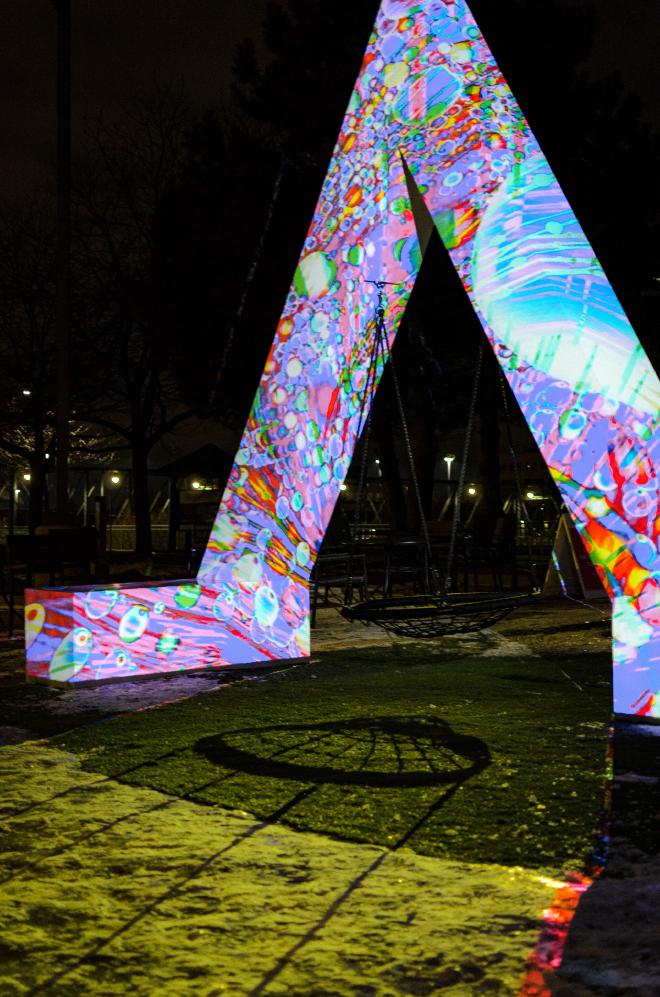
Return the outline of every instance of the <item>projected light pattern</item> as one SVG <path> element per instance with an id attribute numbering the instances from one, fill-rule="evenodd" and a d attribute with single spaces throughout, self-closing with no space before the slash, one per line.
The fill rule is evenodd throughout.
<path id="1" fill-rule="evenodd" d="M 31 600 L 26 606 L 26 650 L 29 676 L 57 682 L 89 681 L 173 671 L 219 667 L 228 664 L 267 663 L 277 659 L 306 657 L 309 649 L 308 607 L 305 601 L 283 598 L 282 613 L 275 615 L 267 586 L 254 587 L 235 578 L 234 584 L 215 593 L 204 592 L 196 580 L 148 585 L 118 585 L 103 589 L 91 586 L 71 591 L 47 589 L 30 592 Z"/>
<path id="2" fill-rule="evenodd" d="M 197 580 L 199 599 L 183 608 L 170 587 L 120 591 L 121 604 L 100 621 L 89 617 L 82 594 L 72 595 L 57 617 L 58 596 L 35 593 L 33 610 L 41 624 L 28 655 L 31 672 L 49 672 L 56 650 L 85 657 L 73 680 L 127 673 L 112 657 L 126 653 L 138 673 L 201 666 L 205 648 L 213 647 L 219 665 L 280 658 L 309 651 L 308 576 L 347 471 L 359 429 L 377 294 L 372 281 L 386 281 L 386 323 L 393 340 L 423 256 L 412 210 L 420 193 L 443 240 L 614 604 L 616 710 L 660 716 L 660 623 L 657 483 L 659 382 L 472 17 L 463 0 L 384 0 L 374 29 Z M 119 629 L 126 614 L 133 614 L 124 629 L 133 639 L 127 644 Z M 154 609 L 161 602 L 168 630 Z"/>

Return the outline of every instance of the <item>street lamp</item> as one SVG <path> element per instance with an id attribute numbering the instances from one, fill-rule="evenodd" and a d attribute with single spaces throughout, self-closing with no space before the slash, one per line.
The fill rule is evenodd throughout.
<path id="1" fill-rule="evenodd" d="M 455 459 L 455 455 L 449 454 L 443 458 L 447 466 L 447 480 L 451 480 L 451 468 L 452 464 Z"/>
<path id="2" fill-rule="evenodd" d="M 107 497 L 107 520 L 109 529 L 108 532 L 108 550 L 112 552 L 113 546 L 113 515 L 112 492 L 108 490 Z M 109 481 L 112 486 L 117 487 L 121 482 L 121 475 L 117 472 L 111 472 L 109 476 Z M 103 485 L 103 478 L 101 484 Z"/>

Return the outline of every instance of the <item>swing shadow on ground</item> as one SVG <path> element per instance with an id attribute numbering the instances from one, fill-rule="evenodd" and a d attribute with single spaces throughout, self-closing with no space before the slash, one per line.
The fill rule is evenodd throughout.
<path id="1" fill-rule="evenodd" d="M 434 717 L 428 720 L 405 717 L 373 717 L 309 724 L 293 724 L 240 729 L 201 739 L 194 749 L 212 763 L 254 776 L 292 781 L 295 785 L 308 784 L 304 797 L 312 795 L 320 786 L 327 785 L 373 788 L 441 787 L 441 792 L 403 832 L 387 851 L 381 852 L 331 903 L 320 918 L 289 949 L 250 992 L 249 997 L 259 997 L 329 922 L 341 907 L 382 864 L 389 854 L 405 846 L 426 822 L 448 803 L 462 785 L 486 768 L 490 761 L 488 746 L 480 738 L 457 734 L 446 722 Z M 288 803 L 279 810 L 278 819 L 284 819 L 302 799 L 297 789 Z"/>
<path id="2" fill-rule="evenodd" d="M 202 739 L 195 744 L 194 750 L 212 763 L 254 775 L 316 784 L 357 785 L 372 787 L 432 786 L 438 784 L 460 784 L 484 769 L 491 760 L 487 745 L 480 738 L 458 734 L 444 721 L 435 717 L 426 720 L 406 717 L 370 717 L 308 724 L 290 724 L 238 729 Z M 351 763 L 341 765 L 340 759 Z"/>

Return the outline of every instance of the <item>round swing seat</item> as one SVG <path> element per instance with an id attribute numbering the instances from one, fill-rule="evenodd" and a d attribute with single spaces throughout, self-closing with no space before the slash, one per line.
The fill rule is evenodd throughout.
<path id="1" fill-rule="evenodd" d="M 539 593 L 527 593 L 516 595 L 485 593 L 456 593 L 444 595 L 425 594 L 408 597 L 370 600 L 341 608 L 341 613 L 346 619 L 368 625 L 372 623 L 398 636 L 416 639 L 430 639 L 449 635 L 471 633 L 486 629 L 519 607 L 538 601 Z"/>

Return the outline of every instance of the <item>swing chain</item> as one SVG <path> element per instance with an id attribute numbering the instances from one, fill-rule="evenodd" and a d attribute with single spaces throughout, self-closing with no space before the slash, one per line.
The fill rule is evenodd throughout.
<path id="1" fill-rule="evenodd" d="M 507 393 L 507 381 L 503 370 L 500 366 L 500 382 L 507 436 L 507 441 L 514 477 L 519 509 L 525 526 L 528 553 L 530 569 L 530 577 L 533 590 L 539 590 L 538 579 L 533 554 L 531 540 L 531 523 L 526 504 L 523 498 L 522 485 L 519 470 L 519 466 L 515 450 L 511 426 L 510 409 Z"/>
<path id="2" fill-rule="evenodd" d="M 363 506 L 363 496 L 366 486 L 368 452 L 371 433 L 373 404 L 372 404 L 377 386 L 377 371 L 380 348 L 380 338 L 378 334 L 378 322 L 384 322 L 384 309 L 382 301 L 382 293 L 386 282 L 368 281 L 375 284 L 378 289 L 380 297 L 375 320 L 376 335 L 372 339 L 370 346 L 366 380 L 362 394 L 358 418 L 357 439 L 363 438 L 363 443 L 360 462 L 360 469 L 352 535 L 352 546 L 354 543 L 356 530 L 361 521 L 361 513 Z"/>
<path id="3" fill-rule="evenodd" d="M 389 364 L 402 431 L 414 494 L 428 561 L 430 586 L 433 594 L 439 594 L 439 582 L 433 559 L 431 544 L 417 475 L 407 421 L 405 413 L 399 381 L 392 353 L 389 349 L 385 321 L 384 287 L 386 282 L 374 282 L 378 290 L 379 300 L 376 316 L 376 337 L 377 347 L 385 365 L 389 359 Z"/>
<path id="4" fill-rule="evenodd" d="M 454 559 L 458 530 L 460 522 L 462 497 L 465 485 L 467 466 L 470 451 L 475 419 L 477 399 L 484 354 L 484 343 L 482 339 L 479 345 L 469 412 L 457 485 L 454 497 L 454 505 L 449 547 L 443 593 L 447 594 L 451 586 L 451 573 Z"/>
<path id="5" fill-rule="evenodd" d="M 372 401 L 375 393 L 378 353 L 378 342 L 376 338 L 372 343 L 368 369 L 360 406 L 357 436 L 363 440 L 360 461 L 360 470 L 358 482 L 358 490 L 355 506 L 353 534 L 352 538 L 353 544 L 357 538 L 355 534 L 361 520 L 364 493 L 366 488 L 367 466 L 372 423 Z"/>
<path id="6" fill-rule="evenodd" d="M 216 372 L 215 383 L 212 393 L 214 403 L 218 399 L 222 386 L 221 382 L 225 375 L 229 356 L 232 350 L 237 331 L 240 327 L 253 282 L 260 263 L 267 237 L 271 227 L 278 199 L 286 165 L 286 161 L 282 159 L 274 183 L 261 232 L 255 248 L 253 257 L 247 272 L 240 299 L 232 321 L 228 330 L 225 346 Z"/>

